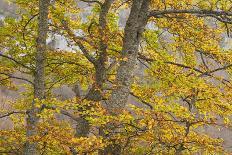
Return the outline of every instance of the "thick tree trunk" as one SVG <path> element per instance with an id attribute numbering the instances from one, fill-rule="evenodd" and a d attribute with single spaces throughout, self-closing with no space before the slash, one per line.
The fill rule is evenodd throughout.
<path id="1" fill-rule="evenodd" d="M 112 93 L 111 97 L 107 103 L 107 109 L 109 113 L 113 115 L 117 115 L 121 113 L 125 107 L 126 104 L 130 93 L 130 89 L 136 64 L 138 54 L 139 46 L 139 45 L 144 28 L 147 22 L 147 18 L 148 14 L 150 0 L 134 0 L 132 6 L 130 14 L 128 19 L 126 25 L 124 33 L 123 49 L 122 52 L 123 61 L 120 62 L 120 65 L 117 71 L 116 80 L 117 87 Z M 120 144 L 109 145 L 104 151 L 104 154 L 106 155 L 110 154 L 114 155 L 118 155 L 122 153 L 121 150 Z"/>
<path id="2" fill-rule="evenodd" d="M 122 55 L 124 59 L 120 62 L 120 65 L 117 71 L 116 80 L 117 87 L 112 93 L 111 97 L 108 102 L 107 108 L 109 112 L 113 114 L 117 114 L 121 112 L 122 109 L 124 109 L 129 96 L 131 84 L 137 59 L 139 47 L 139 45 L 144 28 L 147 22 L 147 18 L 149 6 L 149 0 L 134 0 L 133 3 L 129 17 L 126 24 L 125 31 L 123 46 Z"/>
<path id="3" fill-rule="evenodd" d="M 46 42 L 48 27 L 48 13 L 49 1 L 51 0 L 40 0 L 39 3 L 39 13 L 38 34 L 37 42 L 36 63 L 36 68 L 34 76 L 34 98 L 40 100 L 45 98 L 45 58 L 46 46 Z M 31 138 L 29 137 L 34 136 L 37 134 L 36 124 L 37 125 L 39 118 L 37 117 L 38 109 L 34 106 L 35 102 L 33 100 L 31 108 L 28 112 L 27 125 L 27 130 L 26 134 L 27 138 Z M 36 142 L 32 142 L 28 140 L 25 145 L 25 149 L 24 154 L 27 155 L 35 155 L 39 154 L 37 148 L 38 147 Z"/>

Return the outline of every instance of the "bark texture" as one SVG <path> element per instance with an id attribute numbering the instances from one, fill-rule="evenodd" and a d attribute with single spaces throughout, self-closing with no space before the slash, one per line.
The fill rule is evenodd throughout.
<path id="1" fill-rule="evenodd" d="M 36 62 L 36 67 L 34 77 L 34 98 L 40 100 L 45 98 L 45 58 L 46 46 L 46 42 L 48 27 L 48 13 L 49 1 L 51 0 L 40 0 L 39 3 L 39 12 L 38 33 L 37 43 Z M 30 110 L 28 110 L 27 125 L 27 129 L 26 136 L 29 138 L 36 135 L 37 133 L 36 125 L 37 125 L 39 118 L 36 116 L 39 110 L 39 109 L 35 107 L 35 103 L 33 100 L 32 105 Z M 38 143 L 34 142 L 27 141 L 25 145 L 24 155 L 35 155 L 39 154 L 37 148 L 37 144 Z"/>
<path id="2" fill-rule="evenodd" d="M 125 105 L 129 96 L 134 70 L 136 63 L 137 57 L 138 55 L 139 45 L 144 28 L 147 22 L 149 6 L 150 0 L 134 0 L 132 3 L 132 8 L 128 20 L 126 24 L 124 37 L 123 44 L 122 56 L 128 60 L 120 62 L 120 65 L 117 72 L 116 80 L 118 87 L 113 91 L 110 99 L 107 104 L 107 109 L 110 114 L 120 114 L 121 110 L 125 108 Z M 94 64 L 96 73 L 95 74 L 95 82 L 93 86 L 89 92 L 86 96 L 85 99 L 94 101 L 98 101 L 102 100 L 102 94 L 101 96 L 102 86 L 106 79 L 106 69 L 105 64 L 107 60 L 107 43 L 102 39 L 99 44 L 99 57 L 96 58 Z M 101 6 L 101 11 L 99 17 L 99 30 L 102 36 L 106 35 L 104 31 L 106 29 L 107 23 L 107 15 L 114 0 L 106 0 Z M 89 132 L 89 126 L 88 121 L 85 120 L 85 116 L 80 117 L 76 128 L 76 134 L 78 137 L 83 136 L 87 136 Z M 101 154 L 121 154 L 121 149 L 119 145 L 113 145 L 108 147 L 104 151 L 98 152 Z"/>
<path id="3" fill-rule="evenodd" d="M 124 36 L 122 53 L 123 61 L 120 62 L 120 65 L 117 71 L 116 79 L 116 83 L 117 87 L 112 93 L 111 97 L 107 103 L 107 107 L 106 107 L 109 113 L 113 115 L 117 115 L 120 114 L 125 107 L 126 104 L 130 93 L 130 89 L 136 64 L 139 49 L 139 45 L 145 25 L 147 24 L 147 20 L 149 8 L 149 5 L 150 1 L 148 0 L 134 0 L 132 4 L 132 6 L 129 17 L 127 21 L 126 26 L 124 32 Z M 118 155 L 122 154 L 122 152 L 120 144 L 114 144 L 109 146 L 104 150 L 103 154 L 106 155 L 110 154 L 114 155 Z M 111 125 L 110 123 L 109 126 Z"/>
<path id="4" fill-rule="evenodd" d="M 113 91 L 111 97 L 108 102 L 107 107 L 108 111 L 113 114 L 117 114 L 121 112 L 122 109 L 124 109 L 130 93 L 130 89 L 134 72 L 138 55 L 139 48 L 139 44 L 141 39 L 144 28 L 146 26 L 147 22 L 149 7 L 149 0 L 134 0 L 132 6 L 130 14 L 126 24 L 124 35 L 124 37 L 122 55 L 124 59 L 120 63 L 120 65 L 117 71 L 116 79 L 116 83 L 118 87 L 114 90 Z"/>

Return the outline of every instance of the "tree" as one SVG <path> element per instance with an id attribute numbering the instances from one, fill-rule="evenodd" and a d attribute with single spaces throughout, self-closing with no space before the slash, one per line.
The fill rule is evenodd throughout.
<path id="1" fill-rule="evenodd" d="M 11 88 L 17 87 L 8 79 L 16 79 L 25 81 L 30 84 L 26 86 L 28 92 L 23 94 L 21 98 L 11 104 L 13 111 L 4 113 L 0 118 L 10 116 L 15 126 L 9 131 L 1 130 L 1 134 L 4 138 L 0 142 L 0 152 L 14 152 L 21 149 L 25 142 L 31 144 L 32 149 L 38 147 L 38 153 L 62 154 L 70 152 L 74 154 L 89 154 L 93 153 L 106 154 L 124 154 L 128 152 L 135 154 L 182 154 L 205 153 L 224 153 L 228 152 L 223 148 L 222 139 L 217 139 L 202 130 L 206 125 L 215 128 L 230 128 L 231 104 L 231 49 L 227 50 L 220 46 L 223 34 L 230 36 L 231 26 L 231 5 L 227 0 L 215 1 L 211 0 L 207 1 L 189 0 L 180 1 L 176 0 L 134 0 L 130 1 L 112 0 L 97 1 L 79 0 L 84 4 L 89 4 L 87 8 L 80 8 L 74 0 L 61 0 L 50 3 L 51 8 L 48 13 L 48 1 L 39 4 L 35 1 L 25 1 L 17 0 L 15 3 L 19 10 L 18 19 L 6 18 L 3 25 L 0 29 L 2 36 L 0 40 L 2 61 L 0 70 L 1 78 L 1 84 Z M 62 49 L 52 48 L 47 50 L 45 59 L 47 28 L 49 38 L 53 35 L 62 36 L 66 41 L 69 48 Z M 75 98 L 63 101 L 52 93 L 52 89 L 63 85 L 74 86 Z M 26 137 L 26 128 L 23 121 L 27 115 L 32 119 L 36 119 L 35 124 L 29 118 L 27 124 L 33 125 L 33 134 Z M 118 22 L 121 18 L 120 13 L 129 10 L 125 27 L 120 27 Z M 56 115 L 64 115 L 76 122 L 76 126 L 73 130 L 73 124 L 66 119 L 60 121 Z M 132 97 L 138 102 L 132 105 L 128 104 L 128 97 Z M 83 18 L 83 12 L 88 10 L 89 14 Z M 39 27 L 35 19 L 39 14 Z M 21 140 L 14 144 L 15 137 Z M 40 39 L 36 40 L 38 29 Z M 22 76 L 16 76 L 19 70 Z M 36 77 L 33 83 L 31 77 Z M 35 94 L 31 93 L 34 88 Z"/>
<path id="2" fill-rule="evenodd" d="M 40 0 L 39 3 L 39 11 L 38 18 L 39 16 L 38 29 L 38 35 L 36 47 L 35 63 L 34 82 L 34 98 L 40 100 L 45 99 L 45 91 L 46 93 L 45 86 L 45 63 L 46 55 L 45 57 L 46 47 L 46 43 L 48 28 L 48 14 L 49 0 Z M 35 136 L 37 133 L 37 126 L 39 119 L 38 114 L 40 109 L 36 108 L 35 105 L 35 101 L 33 100 L 32 102 L 31 109 L 27 111 L 28 116 L 27 121 L 27 125 L 26 129 L 27 129 L 26 133 L 27 137 Z M 38 153 L 37 148 L 37 144 L 34 142 L 27 141 L 25 145 L 25 155 L 37 155 Z"/>

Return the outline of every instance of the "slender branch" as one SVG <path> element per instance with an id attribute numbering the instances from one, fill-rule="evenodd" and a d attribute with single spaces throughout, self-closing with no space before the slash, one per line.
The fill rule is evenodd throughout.
<path id="1" fill-rule="evenodd" d="M 209 67 L 208 67 L 206 62 L 203 56 L 203 53 L 200 53 L 201 58 L 202 62 L 206 68 L 208 71 L 209 69 Z"/>
<path id="2" fill-rule="evenodd" d="M 213 70 L 209 71 L 207 71 L 201 74 L 200 76 L 208 75 L 209 76 L 213 76 L 210 74 L 217 72 L 218 71 L 225 70 L 232 67 L 232 64 L 228 64 L 230 65 L 227 65 L 223 67 L 217 68 Z M 223 79 L 223 80 L 228 82 L 229 83 L 231 82 L 225 79 Z M 222 81 L 222 82 L 223 82 L 224 81 Z"/>
<path id="3" fill-rule="evenodd" d="M 181 64 L 173 62 L 170 62 L 168 61 L 163 63 L 174 65 L 177 66 L 188 69 L 191 69 L 195 71 L 203 74 L 204 72 L 196 68 L 191 67 Z M 209 75 L 207 73 L 204 74 Z"/>
<path id="4" fill-rule="evenodd" d="M 112 62 L 107 69 L 107 72 L 110 72 L 118 63 L 116 60 Z"/>
<path id="5" fill-rule="evenodd" d="M 203 75 L 209 75 L 213 73 L 218 71 L 227 69 L 232 67 L 232 64 L 229 64 L 225 66 L 218 68 L 215 69 L 210 71 L 204 72 L 200 70 L 199 69 L 184 65 L 184 64 L 175 63 L 175 62 L 166 61 L 163 63 L 175 65 L 180 67 L 188 69 L 192 69 L 197 72 L 201 73 Z M 146 61 L 149 62 L 155 61 L 154 59 L 148 58 L 140 53 L 139 52 L 139 56 L 138 58 Z"/>
<path id="6" fill-rule="evenodd" d="M 84 55 L 91 63 L 96 64 L 96 62 L 95 58 L 90 55 L 89 52 L 84 46 L 79 39 L 79 37 L 74 34 L 68 26 L 67 22 L 66 21 L 62 21 L 63 27 L 71 37 L 76 44 L 77 44 L 83 53 Z"/>
<path id="7" fill-rule="evenodd" d="M 153 109 L 153 106 L 149 103 L 143 100 L 138 96 L 136 95 L 132 92 L 130 92 L 130 96 L 131 95 L 135 97 L 139 100 L 144 104 L 150 108 L 151 109 Z"/>
<path id="8" fill-rule="evenodd" d="M 189 9 L 185 10 L 154 10 L 150 11 L 149 17 L 153 17 L 160 18 L 164 17 L 165 15 L 174 14 L 193 14 L 198 15 L 211 17 L 215 18 L 220 21 L 224 23 L 227 23 L 232 24 L 232 19 L 228 17 L 230 17 L 232 16 L 232 12 L 228 11 L 211 10 L 202 10 L 192 9 Z"/>
<path id="9" fill-rule="evenodd" d="M 210 71 L 205 71 L 207 72 L 202 71 L 199 69 L 184 65 L 185 64 L 174 63 L 176 62 L 165 61 L 164 63 L 177 66 L 180 67 L 188 69 L 191 69 L 199 73 L 202 73 L 198 76 L 200 77 L 205 76 L 209 76 L 215 78 L 212 74 L 213 73 L 218 71 L 227 69 L 232 67 L 232 64 L 227 65 L 223 67 L 218 68 Z M 139 54 L 138 59 L 145 60 L 147 62 L 152 62 L 156 60 L 149 58 L 148 58 L 140 53 Z M 229 85 L 225 83 L 225 81 L 229 83 L 230 83 L 230 81 L 225 79 L 221 79 L 223 80 L 221 82 L 226 85 L 228 86 Z M 143 63 L 147 68 L 149 67 L 147 65 Z"/>
<path id="10" fill-rule="evenodd" d="M 75 116 L 66 110 L 62 109 L 60 109 L 60 113 L 64 115 L 69 117 L 75 121 L 78 121 L 78 117 Z M 43 104 L 40 110 L 40 112 L 44 109 L 50 109 L 54 110 L 59 109 L 57 107 L 53 106 L 48 106 L 44 104 L 44 106 Z"/>
<path id="11" fill-rule="evenodd" d="M 196 68 L 190 67 L 183 64 L 181 64 L 169 61 L 165 61 L 164 63 L 173 65 L 188 69 L 193 69 L 195 71 L 203 74 L 204 72 Z M 146 61 L 149 62 L 156 61 L 154 59 L 148 58 L 143 55 L 140 53 L 139 54 L 138 58 Z"/>
<path id="12" fill-rule="evenodd" d="M 89 52 L 80 41 L 76 40 L 74 40 L 77 44 L 83 53 L 86 58 L 92 63 L 95 64 L 96 62 L 95 58 L 90 55 Z"/>
<path id="13" fill-rule="evenodd" d="M 23 28 L 22 34 L 23 36 L 24 41 L 24 45 L 26 48 L 27 49 L 28 49 L 25 41 L 26 41 L 25 33 L 26 29 L 26 28 L 29 24 L 35 17 L 39 15 L 39 13 L 38 13 L 34 15 L 32 15 L 32 16 L 26 23 Z"/>
<path id="14" fill-rule="evenodd" d="M 13 58 L 8 56 L 1 53 L 0 52 L 0 57 L 3 57 L 13 61 L 14 62 L 20 65 L 25 68 L 30 69 L 28 70 L 32 70 L 33 69 L 25 65 Z"/>
<path id="15" fill-rule="evenodd" d="M 232 67 L 232 64 L 228 64 L 230 65 L 227 65 L 223 67 L 218 68 L 208 72 L 208 74 L 210 74 L 218 71 L 227 69 Z"/>
<path id="16" fill-rule="evenodd" d="M 48 58 L 47 61 L 48 59 L 50 62 L 51 60 L 51 63 L 46 63 L 48 64 L 44 67 L 50 67 L 52 65 L 58 65 L 56 64 L 64 65 L 62 64 L 75 65 L 80 67 L 84 67 L 82 68 L 87 67 L 79 63 L 74 61 L 75 60 L 61 60 L 61 57 L 60 59 L 58 58 Z M 52 61 L 54 61 L 56 62 L 52 62 Z"/>
<path id="17" fill-rule="evenodd" d="M 100 5 L 101 7 L 102 3 L 100 1 L 94 0 L 80 0 L 80 1 L 88 3 L 96 3 Z"/>
<path id="18" fill-rule="evenodd" d="M 78 118 L 80 117 L 77 117 L 65 110 L 60 110 L 60 113 L 66 116 L 67 116 L 75 121 L 76 121 L 80 120 Z"/>
<path id="19" fill-rule="evenodd" d="M 187 10 L 153 10 L 151 11 L 149 16 L 163 15 L 166 14 L 187 14 L 185 13 L 194 14 L 200 14 L 205 15 L 212 14 L 216 15 L 221 16 L 221 15 L 232 16 L 232 12 L 223 11 L 207 10 L 202 10 L 191 9 Z"/>
<path id="20" fill-rule="evenodd" d="M 51 84 L 51 87 L 50 85 L 48 89 L 47 87 L 47 92 L 49 92 L 55 85 L 64 80 L 68 80 L 68 78 L 71 78 L 69 77 L 75 73 L 71 73 L 71 74 L 66 75 L 59 79 L 55 81 Z M 48 84 L 48 83 L 47 82 L 47 84 Z"/>
<path id="21" fill-rule="evenodd" d="M 0 116 L 0 118 L 8 117 L 14 114 L 25 114 L 25 112 L 23 111 L 13 111 L 8 113 L 7 113 Z"/>
<path id="22" fill-rule="evenodd" d="M 35 84 L 31 81 L 25 78 L 13 76 L 13 75 L 1 72 L 0 73 L 0 74 L 4 75 L 10 77 L 8 78 L 16 79 L 20 80 L 25 81 L 33 85 Z"/>

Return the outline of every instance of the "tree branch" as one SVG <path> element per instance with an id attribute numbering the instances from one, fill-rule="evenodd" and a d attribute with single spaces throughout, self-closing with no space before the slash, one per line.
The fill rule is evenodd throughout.
<path id="1" fill-rule="evenodd" d="M 149 103 L 143 100 L 138 96 L 136 95 L 132 92 L 130 92 L 130 95 L 134 96 L 136 98 L 141 102 L 147 106 L 152 110 L 154 109 L 152 105 Z"/>
<path id="2" fill-rule="evenodd" d="M 220 21 L 224 23 L 232 24 L 232 19 L 228 17 L 230 17 L 232 16 L 232 12 L 228 11 L 211 10 L 202 10 L 192 9 L 189 9 L 185 10 L 154 10 L 150 11 L 149 17 L 153 17 L 160 18 L 164 17 L 165 15 L 176 14 L 193 14 L 198 15 L 211 17 L 215 18 Z"/>
<path id="3" fill-rule="evenodd" d="M 13 76 L 13 75 L 1 72 L 0 73 L 1 74 L 7 76 L 10 78 L 16 79 L 20 80 L 25 81 L 33 85 L 35 84 L 31 81 L 25 78 Z"/>
<path id="4" fill-rule="evenodd" d="M 0 52 L 0 56 L 8 59 L 11 60 L 16 63 L 20 65 L 25 68 L 30 69 L 28 70 L 32 70 L 33 69 L 25 65 L 11 57 L 8 56 L 1 53 Z"/>
<path id="5" fill-rule="evenodd" d="M 95 58 L 90 55 L 89 52 L 84 46 L 79 39 L 80 38 L 76 36 L 71 30 L 68 26 L 67 22 L 66 21 L 62 21 L 63 27 L 73 40 L 79 47 L 80 48 L 84 55 L 91 63 L 96 64 L 96 62 Z"/>
<path id="6" fill-rule="evenodd" d="M 165 61 L 164 63 L 173 65 L 188 69 L 192 69 L 197 72 L 201 73 L 203 73 L 201 74 L 206 73 L 196 68 L 190 67 L 183 64 L 181 64 L 169 61 Z M 138 58 L 146 61 L 149 62 L 156 61 L 154 59 L 148 58 L 140 53 L 139 54 Z"/>
<path id="7" fill-rule="evenodd" d="M 75 116 L 66 110 L 60 109 L 60 113 L 64 115 L 69 117 L 75 121 L 78 121 L 78 117 Z M 54 106 L 48 106 L 44 104 L 44 106 L 43 104 L 40 110 L 40 113 L 43 109 L 47 108 L 46 109 L 56 110 L 58 108 Z"/>
<path id="8" fill-rule="evenodd" d="M 96 3 L 100 5 L 101 7 L 102 3 L 100 1 L 94 0 L 80 0 L 80 1 L 88 3 Z"/>
<path id="9" fill-rule="evenodd" d="M 23 111 L 13 111 L 8 113 L 7 113 L 0 116 L 0 118 L 8 117 L 14 114 L 25 114 L 25 112 Z"/>

